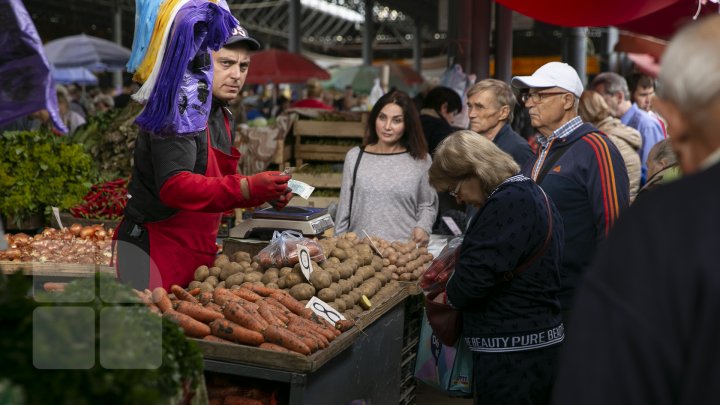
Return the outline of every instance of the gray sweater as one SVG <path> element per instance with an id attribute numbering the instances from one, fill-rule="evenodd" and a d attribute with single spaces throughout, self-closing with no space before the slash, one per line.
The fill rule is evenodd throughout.
<path id="1" fill-rule="evenodd" d="M 437 194 L 428 181 L 428 171 L 432 162 L 429 154 L 424 160 L 416 160 L 406 152 L 394 154 L 377 154 L 364 152 L 358 168 L 352 210 L 352 218 L 349 218 L 350 191 L 355 164 L 359 153 L 359 147 L 354 147 L 347 153 L 344 164 L 342 185 L 336 220 L 335 233 L 339 234 L 350 231 L 357 232 L 362 236 L 362 230 L 373 236 L 379 236 L 389 241 L 411 239 L 413 227 L 418 227 L 430 234 L 437 214 L 438 204 Z"/>

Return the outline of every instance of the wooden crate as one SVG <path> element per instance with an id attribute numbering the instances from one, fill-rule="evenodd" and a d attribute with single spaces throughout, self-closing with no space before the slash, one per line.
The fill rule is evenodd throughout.
<path id="1" fill-rule="evenodd" d="M 89 277 L 93 276 L 98 272 L 115 275 L 115 270 L 112 266 L 77 264 L 68 263 L 28 262 L 0 261 L 0 272 L 7 275 L 21 272 L 26 275 L 31 276 L 68 277 L 68 278 Z"/>
<path id="2" fill-rule="evenodd" d="M 350 145 L 334 145 L 312 144 L 305 142 L 309 137 L 316 138 L 356 139 L 362 140 L 366 126 L 366 115 L 363 115 L 363 121 L 357 122 L 299 120 L 294 123 L 293 132 L 295 136 L 295 148 L 294 148 L 296 164 L 298 166 L 302 165 L 305 160 L 318 161 L 331 161 L 342 162 L 345 158 L 346 153 L 354 146 Z"/>
<path id="3" fill-rule="evenodd" d="M 314 197 L 312 196 L 308 199 L 304 199 L 299 196 L 295 195 L 288 205 L 293 206 L 315 207 L 320 208 L 326 208 L 332 203 L 338 203 L 339 199 L 338 197 Z"/>
<path id="4" fill-rule="evenodd" d="M 70 227 L 72 224 L 77 223 L 83 226 L 104 225 L 106 229 L 116 229 L 120 222 L 120 220 L 106 220 L 90 219 L 74 217 L 73 215 L 68 212 L 60 212 L 60 219 L 65 227 Z M 51 226 L 60 229 L 56 219 L 54 215 L 51 215 Z"/>

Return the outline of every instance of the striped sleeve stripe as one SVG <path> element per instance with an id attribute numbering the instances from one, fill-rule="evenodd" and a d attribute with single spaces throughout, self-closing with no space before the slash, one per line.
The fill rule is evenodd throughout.
<path id="1" fill-rule="evenodd" d="M 589 134 L 581 138 L 591 146 L 596 156 L 601 183 L 605 223 L 605 236 L 609 233 L 612 214 L 611 199 L 610 201 L 608 172 L 605 167 L 607 159 L 604 155 L 600 144 L 598 144 L 598 139 L 593 134 Z"/>
<path id="2" fill-rule="evenodd" d="M 613 226 L 615 221 L 619 215 L 619 206 L 617 188 L 616 179 L 614 171 L 614 167 L 608 145 L 608 138 L 606 137 L 604 138 L 598 135 L 594 135 L 601 143 L 604 151 L 607 158 L 607 166 L 609 170 L 610 177 L 609 178 L 611 181 L 609 192 L 610 192 L 610 200 L 612 204 L 613 208 L 613 214 L 611 218 L 611 227 Z"/>

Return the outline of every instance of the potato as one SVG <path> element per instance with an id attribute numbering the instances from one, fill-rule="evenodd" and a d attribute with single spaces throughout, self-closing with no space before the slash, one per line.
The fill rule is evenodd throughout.
<path id="1" fill-rule="evenodd" d="M 390 277 L 386 274 L 382 272 L 376 272 L 374 276 L 374 278 L 378 279 L 382 284 L 383 285 L 384 285 L 389 281 Z"/>
<path id="2" fill-rule="evenodd" d="M 338 248 L 334 248 L 330 253 L 331 257 L 334 257 L 340 260 L 344 260 L 347 259 L 348 255 L 345 250 Z"/>
<path id="3" fill-rule="evenodd" d="M 328 257 L 326 260 L 327 263 L 336 264 L 336 265 L 341 263 L 341 261 L 339 258 L 332 256 L 333 257 Z"/>
<path id="4" fill-rule="evenodd" d="M 352 300 L 354 305 L 358 302 L 361 296 L 356 290 L 352 290 L 347 294 Z"/>
<path id="5" fill-rule="evenodd" d="M 342 294 L 347 294 L 353 287 L 350 281 L 346 280 L 339 280 L 338 283 L 342 292 Z"/>
<path id="6" fill-rule="evenodd" d="M 259 263 L 255 262 L 252 262 L 251 265 L 252 268 L 257 270 L 258 269 L 261 267 Z"/>
<path id="7" fill-rule="evenodd" d="M 327 288 L 333 289 L 335 291 L 336 295 L 336 297 L 340 296 L 342 293 L 342 289 L 339 285 L 338 283 L 334 282 Z"/>
<path id="8" fill-rule="evenodd" d="M 325 302 L 331 302 L 335 300 L 337 295 L 335 290 L 330 288 L 324 288 L 319 291 L 317 295 L 319 299 L 320 299 Z"/>
<path id="9" fill-rule="evenodd" d="M 188 289 L 192 289 L 200 287 L 201 283 L 201 281 L 194 280 L 196 281 L 191 281 L 189 284 Z"/>
<path id="10" fill-rule="evenodd" d="M 278 284 L 271 282 L 272 283 L 268 283 L 265 285 L 267 288 L 274 289 L 279 289 L 279 288 Z"/>
<path id="11" fill-rule="evenodd" d="M 225 281 L 220 281 L 216 286 L 216 288 L 225 288 L 226 284 Z"/>
<path id="12" fill-rule="evenodd" d="M 303 276 L 294 272 L 285 276 L 285 287 L 283 288 L 291 288 L 296 285 L 304 282 L 305 281 Z"/>
<path id="13" fill-rule="evenodd" d="M 346 239 L 338 239 L 336 246 L 336 249 L 344 250 L 353 248 L 354 244 L 349 241 Z"/>
<path id="14" fill-rule="evenodd" d="M 361 275 L 354 275 L 349 279 L 353 286 L 353 288 L 357 287 L 362 284 L 364 280 L 363 279 Z"/>
<path id="15" fill-rule="evenodd" d="M 221 266 L 221 271 L 219 275 L 220 280 L 226 280 L 230 276 L 237 273 L 241 272 L 242 267 L 239 263 L 233 262 L 229 262 Z"/>
<path id="16" fill-rule="evenodd" d="M 200 286 L 201 292 L 211 292 L 214 290 L 214 286 L 211 284 L 207 282 L 202 282 Z"/>
<path id="17" fill-rule="evenodd" d="M 253 273 L 245 274 L 245 282 L 250 282 L 254 283 L 257 282 L 261 282 L 263 275 L 261 272 L 251 272 Z"/>
<path id="18" fill-rule="evenodd" d="M 346 239 L 352 242 L 356 242 L 358 240 L 358 236 L 357 233 L 353 232 L 348 232 L 344 235 Z"/>
<path id="19" fill-rule="evenodd" d="M 339 310 L 339 303 L 334 301 L 332 302 L 327 303 L 327 304 L 336 311 L 341 312 L 343 312 Z"/>
<path id="20" fill-rule="evenodd" d="M 350 266 L 352 270 L 353 274 L 360 266 L 359 261 L 356 259 L 358 258 L 349 258 L 343 263 Z"/>
<path id="21" fill-rule="evenodd" d="M 387 258 L 383 258 L 382 261 L 382 266 L 385 267 L 389 266 L 391 263 L 389 259 Z"/>
<path id="22" fill-rule="evenodd" d="M 279 277 L 279 270 L 275 268 L 271 268 L 267 270 L 266 270 L 261 279 L 261 281 L 265 284 L 271 283 L 276 281 Z"/>
<path id="23" fill-rule="evenodd" d="M 294 298 L 298 300 L 308 300 L 314 296 L 316 290 L 311 284 L 307 283 L 301 283 L 293 286 L 290 290 L 290 295 Z"/>
<path id="24" fill-rule="evenodd" d="M 210 275 L 208 266 L 202 265 L 197 268 L 194 274 L 194 279 L 201 282 L 203 281 Z"/>
<path id="25" fill-rule="evenodd" d="M 299 301 L 302 306 L 305 307 L 309 301 L 310 300 L 301 300 Z"/>
<path id="26" fill-rule="evenodd" d="M 221 267 L 223 264 L 231 262 L 228 256 L 223 254 L 221 254 L 215 259 L 214 264 L 215 267 Z"/>
<path id="27" fill-rule="evenodd" d="M 363 280 L 366 280 L 370 278 L 375 275 L 375 270 L 370 266 L 363 266 L 356 271 L 355 275 L 359 276 L 363 278 Z"/>
<path id="28" fill-rule="evenodd" d="M 339 312 L 343 312 L 347 309 L 346 302 L 342 299 L 338 299 L 334 301 L 333 301 L 329 304 Z"/>
<path id="29" fill-rule="evenodd" d="M 237 273 L 228 277 L 225 281 L 225 283 L 226 287 L 230 287 L 241 284 L 245 281 L 245 277 L 246 277 L 245 273 Z"/>
<path id="30" fill-rule="evenodd" d="M 287 276 L 283 276 L 278 278 L 275 283 L 277 284 L 280 289 L 282 289 L 286 288 L 286 280 Z"/>
<path id="31" fill-rule="evenodd" d="M 412 273 L 404 273 L 400 275 L 399 278 L 400 281 L 412 281 Z"/>
<path id="32" fill-rule="evenodd" d="M 328 287 L 332 284 L 333 278 L 331 274 L 324 270 L 320 269 L 312 272 L 310 276 L 310 283 L 318 290 L 320 290 Z"/>
<path id="33" fill-rule="evenodd" d="M 219 276 L 221 272 L 221 268 L 219 267 L 214 266 L 209 268 L 209 276 L 215 276 L 213 277 L 219 278 Z"/>
<path id="34" fill-rule="evenodd" d="M 280 277 L 285 276 L 291 273 L 293 269 L 290 267 L 284 267 L 280 269 L 279 274 Z"/>
<path id="35" fill-rule="evenodd" d="M 216 287 L 219 282 L 219 279 L 215 276 L 212 275 L 207 278 L 205 278 L 207 279 L 203 282 L 211 284 L 214 287 Z"/>
<path id="36" fill-rule="evenodd" d="M 338 268 L 336 267 L 334 267 L 327 270 L 328 273 L 331 274 L 332 280 L 334 282 L 338 281 L 340 278 L 340 272 Z"/>
<path id="37" fill-rule="evenodd" d="M 251 257 L 249 253 L 247 252 L 237 251 L 239 252 L 235 252 L 232 256 L 233 261 L 238 263 L 247 262 L 251 262 Z"/>

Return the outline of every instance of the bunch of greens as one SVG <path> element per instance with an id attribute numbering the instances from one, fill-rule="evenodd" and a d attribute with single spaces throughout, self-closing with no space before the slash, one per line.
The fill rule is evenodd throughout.
<path id="1" fill-rule="evenodd" d="M 0 360 L 0 381 L 10 386 L 15 397 L 24 396 L 26 404 L 89 404 L 102 403 L 125 404 L 173 404 L 189 398 L 189 393 L 202 388 L 202 356 L 197 346 L 186 338 L 178 326 L 149 312 L 129 287 L 120 284 L 106 275 L 80 280 L 69 284 L 64 292 L 36 294 L 34 299 L 27 296 L 31 284 L 18 274 L 0 281 Z M 62 317 L 50 318 L 42 314 L 58 310 L 68 313 L 89 314 L 90 332 L 87 327 L 88 317 L 84 320 Z M 75 365 L 76 369 L 42 366 L 49 361 L 55 364 Z M 161 338 L 161 355 L 159 346 L 149 347 L 148 342 L 159 343 Z M 155 352 L 157 359 L 147 356 L 148 349 Z M 108 318 L 114 324 L 116 328 L 108 328 Z"/>
<path id="2" fill-rule="evenodd" d="M 25 219 L 39 213 L 43 213 L 47 207 L 56 206 L 62 209 L 66 209 L 80 202 L 96 178 L 91 157 L 83 151 L 82 146 L 67 143 L 60 137 L 48 132 L 23 131 L 19 132 L 4 132 L 0 137 L 0 148 L 3 152 L 0 156 L 0 213 L 15 219 L 17 225 Z"/>

